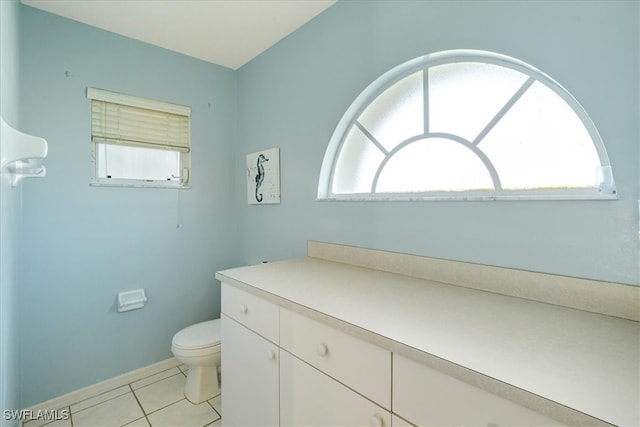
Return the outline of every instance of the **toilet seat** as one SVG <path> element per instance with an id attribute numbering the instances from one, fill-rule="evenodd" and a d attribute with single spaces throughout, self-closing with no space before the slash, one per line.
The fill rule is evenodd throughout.
<path id="1" fill-rule="evenodd" d="M 220 394 L 220 388 L 218 375 L 220 364 L 221 351 L 220 334 L 220 318 L 191 325 L 176 333 L 173 338 L 171 350 L 177 360 L 187 366 L 186 379 L 184 390 L 185 398 L 195 404 L 199 404 Z"/>
<path id="2" fill-rule="evenodd" d="M 181 350 L 197 350 L 217 346 L 220 344 L 220 319 L 214 319 L 216 320 L 206 321 L 192 325 L 183 329 L 174 335 L 172 342 L 172 347 Z"/>

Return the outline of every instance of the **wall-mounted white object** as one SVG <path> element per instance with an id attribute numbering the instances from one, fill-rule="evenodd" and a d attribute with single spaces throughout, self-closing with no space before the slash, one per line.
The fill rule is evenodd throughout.
<path id="1" fill-rule="evenodd" d="M 137 289 L 133 290 L 120 292 L 119 291 L 117 299 L 118 305 L 118 312 L 123 312 L 141 308 L 146 304 L 147 300 L 144 289 Z"/>
<path id="2" fill-rule="evenodd" d="M 279 148 L 273 148 L 265 150 L 247 155 L 246 167 L 247 175 L 247 195 L 249 204 L 275 204 L 280 203 L 280 169 Z"/>
<path id="3" fill-rule="evenodd" d="M 42 161 L 47 155 L 48 149 L 47 142 L 45 139 L 20 132 L 10 126 L 0 116 L 0 171 L 9 173 L 11 177 L 11 184 L 14 188 L 22 179 L 32 177 L 42 177 L 46 175 L 46 168 L 42 165 Z"/>

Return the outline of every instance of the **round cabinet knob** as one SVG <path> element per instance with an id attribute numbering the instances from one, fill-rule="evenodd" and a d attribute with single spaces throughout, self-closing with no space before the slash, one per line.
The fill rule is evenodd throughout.
<path id="1" fill-rule="evenodd" d="M 374 414 L 370 419 L 370 426 L 375 427 L 384 427 L 385 423 L 383 417 L 379 414 Z"/>
<path id="2" fill-rule="evenodd" d="M 321 343 L 317 346 L 316 350 L 317 354 L 322 357 L 326 356 L 327 355 L 329 351 L 328 347 L 325 343 Z"/>
<path id="3" fill-rule="evenodd" d="M 244 304 L 241 304 L 240 307 L 240 311 L 241 313 L 245 313 L 245 315 L 248 311 L 248 306 Z"/>
<path id="4" fill-rule="evenodd" d="M 276 351 L 272 349 L 268 349 L 267 352 L 268 359 L 273 360 L 277 359 L 276 358 Z"/>

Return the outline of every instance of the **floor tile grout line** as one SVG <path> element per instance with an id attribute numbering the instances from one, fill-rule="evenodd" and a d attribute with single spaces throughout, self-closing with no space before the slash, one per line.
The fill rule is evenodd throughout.
<path id="1" fill-rule="evenodd" d="M 140 390 L 141 390 L 147 387 L 158 383 L 167 379 L 172 378 L 178 375 L 185 375 L 181 372 L 177 372 L 179 373 L 176 373 L 167 377 L 162 378 L 156 381 L 150 383 L 138 388 L 134 389 L 133 390 L 133 386 L 130 384 L 129 384 L 133 392 Z"/>
<path id="2" fill-rule="evenodd" d="M 143 416 L 147 422 L 148 425 L 151 426 L 151 423 L 147 416 L 147 415 L 143 407 L 136 394 L 135 395 L 135 391 L 132 386 L 130 382 L 128 385 L 135 399 L 143 414 Z M 131 421 L 132 422 L 137 420 L 138 419 Z"/>
<path id="3" fill-rule="evenodd" d="M 159 411 L 177 403 L 183 400 L 187 400 L 191 404 L 186 397 L 183 391 L 182 398 L 181 398 L 155 410 L 151 411 L 147 414 L 147 413 L 141 403 L 139 403 L 142 409 L 145 416 L 153 414 Z M 129 385 L 133 392 L 134 395 L 138 401 L 138 398 L 136 392 L 161 381 L 170 379 L 180 374 L 175 374 L 144 386 L 134 390 L 133 389 L 129 383 Z M 186 375 L 182 375 L 186 378 Z"/>
<path id="4" fill-rule="evenodd" d="M 70 406 L 66 406 L 55 410 L 58 411 L 62 411 L 66 409 L 68 410 L 70 425 L 71 423 L 71 427 L 73 427 L 73 423 L 71 417 L 71 415 Z M 44 424 L 40 424 L 39 427 L 45 427 L 58 421 L 59 420 L 53 420 L 49 421 Z M 26 424 L 32 422 L 30 421 L 35 421 L 38 419 L 31 419 L 26 422 L 26 423 L 23 421 L 21 425 L 24 426 L 24 424 Z"/>
<path id="5" fill-rule="evenodd" d="M 189 401 L 183 395 L 183 397 L 176 401 L 170 403 L 160 408 L 156 409 L 154 411 L 148 412 L 150 413 L 145 415 L 152 415 L 173 405 L 184 400 L 186 400 L 188 403 L 194 405 Z"/>
<path id="6" fill-rule="evenodd" d="M 69 413 L 69 422 L 71 427 L 75 426 L 74 419 L 79 413 L 122 397 L 130 393 L 132 394 L 142 412 L 143 417 L 137 418 L 127 424 L 138 421 L 144 418 L 148 425 L 152 427 L 149 416 L 163 410 L 184 400 L 190 404 L 195 405 L 183 396 L 183 397 L 162 407 L 147 413 L 141 403 L 136 392 L 161 381 L 169 379 L 181 374 L 185 379 L 188 374 L 179 367 L 181 366 L 176 366 L 139 379 L 130 383 L 121 385 L 86 398 L 72 404 L 66 406 L 60 409 L 68 409 Z M 121 393 L 96 403 L 72 412 L 71 407 L 113 392 L 121 388 L 123 389 Z M 172 370 L 178 367 L 178 372 L 144 385 L 136 389 L 133 388 L 133 383 L 138 382 L 150 377 Z M 211 400 L 220 397 L 221 393 L 205 401 L 214 412 L 217 418 L 209 423 L 205 424 L 206 427 L 214 424 L 222 419 L 222 415 L 213 405 Z M 42 427 L 46 427 L 45 423 Z"/>
<path id="7" fill-rule="evenodd" d="M 86 401 L 114 391 L 120 388 L 125 388 L 123 387 L 129 386 L 130 391 L 134 392 L 133 388 L 130 383 L 124 384 L 91 396 L 66 406 L 60 409 L 68 408 L 71 415 L 71 407 L 79 404 Z M 141 381 L 145 379 L 171 370 L 177 367 L 179 372 L 148 384 L 140 388 L 140 389 L 152 384 L 154 384 L 164 379 L 172 377 L 181 373 L 186 376 L 180 369 L 178 365 L 170 368 L 163 370 L 139 379 L 133 382 L 133 383 L 137 382 Z M 125 394 L 129 392 L 129 391 L 123 393 L 90 406 L 73 412 L 81 412 L 92 407 L 99 405 L 102 403 L 112 400 Z"/>
<path id="8" fill-rule="evenodd" d="M 178 372 L 168 376 L 162 378 L 140 387 L 133 389 L 133 385 L 132 384 L 142 381 L 147 378 L 149 378 L 152 376 L 174 369 L 175 368 L 172 368 L 165 370 L 138 380 L 128 384 L 133 391 L 139 390 L 146 387 L 156 383 L 180 374 L 184 375 L 186 378 L 186 375 L 178 369 Z"/>
<path id="9" fill-rule="evenodd" d="M 206 400 L 206 401 L 209 405 L 220 418 L 221 420 L 222 416 L 216 409 L 211 402 L 211 400 L 221 395 L 217 395 L 210 399 Z M 214 420 L 214 422 L 216 421 L 218 420 Z"/>
<path id="10" fill-rule="evenodd" d="M 132 391 L 127 391 L 123 393 L 105 400 L 73 412 L 74 413 L 79 413 L 91 408 L 93 408 L 104 403 L 108 402 L 121 397 L 131 392 Z M 97 395 L 74 404 L 75 405 L 82 402 L 99 396 L 121 388 L 125 387 L 124 384 L 123 386 L 117 387 L 116 388 L 106 392 Z M 70 414 L 72 414 L 71 408 L 71 404 L 69 407 Z"/>
<path id="11" fill-rule="evenodd" d="M 163 410 L 167 408 L 180 402 L 185 401 L 192 405 L 196 406 L 200 404 L 195 404 L 191 402 L 185 397 L 182 398 L 163 407 L 157 409 L 147 414 L 145 412 L 145 416 L 151 427 L 153 427 L 150 421 L 147 417 Z M 210 402 L 211 399 L 205 401 L 218 417 L 210 423 L 206 424 L 205 427 L 214 423 L 222 419 L 222 415 L 216 410 Z M 218 395 L 213 398 L 220 396 Z M 143 411 L 144 413 L 144 408 Z"/>

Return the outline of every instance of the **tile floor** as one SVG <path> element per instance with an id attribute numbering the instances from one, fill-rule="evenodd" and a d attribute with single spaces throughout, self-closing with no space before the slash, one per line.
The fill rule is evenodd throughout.
<path id="1" fill-rule="evenodd" d="M 180 366 L 150 376 L 123 386 L 84 400 L 65 408 L 59 408 L 61 414 L 67 411 L 70 415 L 69 420 L 48 421 L 34 420 L 23 423 L 23 427 L 78 427 L 89 426 L 112 427 L 164 426 L 179 427 L 201 427 L 208 426 L 215 427 L 221 425 L 221 395 L 195 406 L 184 397 L 183 389 L 186 378 L 186 367 Z"/>

